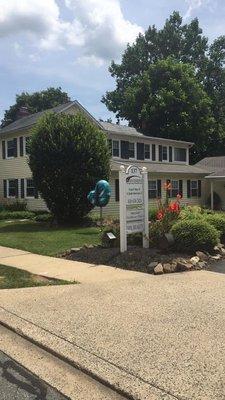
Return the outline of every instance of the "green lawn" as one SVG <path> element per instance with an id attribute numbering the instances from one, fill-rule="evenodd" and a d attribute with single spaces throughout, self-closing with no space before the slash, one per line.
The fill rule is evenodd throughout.
<path id="1" fill-rule="evenodd" d="M 21 222 L 17 221 L 10 222 L 0 221 L 0 245 L 24 250 L 39 254 L 53 256 L 57 255 L 73 247 L 80 247 L 86 244 L 88 245 L 92 244 L 95 245 L 100 243 L 100 232 L 99 228 L 93 227 L 50 227 L 46 224 L 39 223 L 32 221 Z"/>
<path id="2" fill-rule="evenodd" d="M 76 282 L 70 282 L 62 280 L 45 278 L 37 275 L 34 275 L 26 271 L 12 267 L 0 265 L 0 289 L 9 289 L 18 288 L 31 287 L 42 286 L 63 285 L 72 284 Z"/>

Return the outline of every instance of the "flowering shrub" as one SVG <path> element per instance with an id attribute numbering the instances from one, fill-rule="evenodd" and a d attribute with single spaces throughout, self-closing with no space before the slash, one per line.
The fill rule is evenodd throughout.
<path id="1" fill-rule="evenodd" d="M 166 191 L 166 197 L 164 205 L 161 200 L 158 200 L 158 204 L 157 221 L 161 221 L 161 225 L 163 232 L 164 233 L 168 233 L 174 221 L 178 219 L 180 212 L 181 208 L 180 205 L 180 201 L 182 197 L 180 194 L 178 194 L 176 200 L 172 202 L 169 202 L 169 192 L 171 189 L 171 183 L 167 183 L 163 186 Z"/>

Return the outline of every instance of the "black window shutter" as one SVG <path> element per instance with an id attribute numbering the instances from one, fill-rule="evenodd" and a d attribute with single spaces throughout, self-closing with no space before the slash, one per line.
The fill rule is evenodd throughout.
<path id="1" fill-rule="evenodd" d="M 38 199 L 39 195 L 38 197 L 38 191 L 34 185 L 34 195 L 35 199 Z"/>
<path id="2" fill-rule="evenodd" d="M 118 202 L 119 200 L 119 179 L 115 179 L 115 201 Z"/>
<path id="3" fill-rule="evenodd" d="M 18 193 L 19 195 L 18 190 L 18 179 L 15 179 L 15 197 L 18 198 Z"/>
<path id="4" fill-rule="evenodd" d="M 144 160 L 144 143 L 137 143 L 137 160 Z"/>
<path id="5" fill-rule="evenodd" d="M 121 158 L 125 159 L 129 159 L 129 142 L 127 141 L 121 141 Z"/>
<path id="6" fill-rule="evenodd" d="M 187 197 L 190 198 L 191 196 L 191 188 L 190 184 L 191 184 L 190 180 L 187 180 Z"/>
<path id="7" fill-rule="evenodd" d="M 152 144 L 152 161 L 156 161 L 156 148 L 155 144 Z"/>
<path id="8" fill-rule="evenodd" d="M 161 180 L 157 180 L 157 197 L 160 198 L 161 198 Z"/>
<path id="9" fill-rule="evenodd" d="M 21 198 L 24 198 L 25 197 L 24 188 L 24 179 L 21 179 L 21 188 L 20 195 L 21 193 Z"/>
<path id="10" fill-rule="evenodd" d="M 4 194 L 4 198 L 7 198 L 7 180 L 3 180 Z"/>
<path id="11" fill-rule="evenodd" d="M 198 180 L 198 197 L 201 197 L 201 180 Z"/>
<path id="12" fill-rule="evenodd" d="M 183 181 L 181 180 L 179 180 L 179 193 L 182 197 L 183 195 Z"/>
<path id="13" fill-rule="evenodd" d="M 159 161 L 162 161 L 162 145 L 159 145 Z"/>
<path id="14" fill-rule="evenodd" d="M 170 199 L 171 195 L 171 189 L 169 189 L 168 192 L 168 196 Z M 167 186 L 168 185 L 172 182 L 171 181 L 169 178 L 166 182 Z"/>
<path id="15" fill-rule="evenodd" d="M 2 158 L 5 159 L 6 157 L 6 147 L 5 140 L 3 140 L 2 143 Z"/>
<path id="16" fill-rule="evenodd" d="M 24 139 L 25 138 L 21 137 L 19 139 L 20 153 L 21 158 L 24 154 L 24 149 L 23 142 L 24 144 Z"/>
<path id="17" fill-rule="evenodd" d="M 17 157 L 17 138 L 15 138 L 14 141 L 14 157 Z"/>
<path id="18" fill-rule="evenodd" d="M 169 146 L 169 162 L 170 162 L 174 161 L 172 159 L 172 148 L 173 147 Z"/>

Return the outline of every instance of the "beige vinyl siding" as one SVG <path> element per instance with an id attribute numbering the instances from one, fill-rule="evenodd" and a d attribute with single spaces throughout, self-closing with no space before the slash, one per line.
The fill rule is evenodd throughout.
<path id="1" fill-rule="evenodd" d="M 159 174 L 148 174 L 148 180 L 161 180 L 162 203 L 166 197 L 166 192 L 164 188 L 164 185 L 168 179 L 175 180 L 183 180 L 183 195 L 181 203 L 185 205 L 203 205 L 203 192 L 201 198 L 196 197 L 190 198 L 187 197 L 187 180 L 202 180 L 201 177 L 193 177 L 188 176 L 172 175 L 163 176 Z M 111 197 L 108 205 L 103 208 L 103 215 L 119 215 L 119 202 L 115 202 L 115 179 L 119 178 L 118 172 L 112 172 L 109 181 L 111 188 Z M 157 208 L 157 199 L 149 199 L 149 208 Z M 169 199 L 173 201 L 173 198 Z M 94 210 L 97 211 L 97 208 Z"/>

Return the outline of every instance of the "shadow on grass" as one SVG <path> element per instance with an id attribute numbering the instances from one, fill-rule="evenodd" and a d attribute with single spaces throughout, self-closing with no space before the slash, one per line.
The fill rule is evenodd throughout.
<path id="1" fill-rule="evenodd" d="M 44 224 L 28 222 L 23 223 L 15 222 L 11 222 L 13 223 L 9 223 L 6 225 L 0 226 L 0 233 L 27 232 L 54 232 L 73 231 L 74 234 L 78 234 L 83 236 L 96 235 L 96 233 L 98 228 L 89 227 L 81 226 L 53 226 Z"/>

